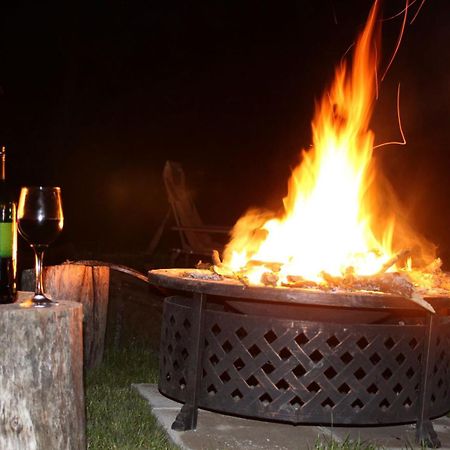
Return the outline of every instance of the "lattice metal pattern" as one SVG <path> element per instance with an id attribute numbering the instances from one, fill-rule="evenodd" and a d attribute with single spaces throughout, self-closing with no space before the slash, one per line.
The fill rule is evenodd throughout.
<path id="1" fill-rule="evenodd" d="M 163 315 L 160 349 L 161 348 L 159 357 L 160 361 L 160 384 L 165 386 L 164 390 L 167 395 L 174 396 L 184 400 L 184 394 L 186 387 L 191 344 L 192 310 L 187 307 L 173 309 L 169 302 L 164 302 Z"/>
<path id="2" fill-rule="evenodd" d="M 423 348 L 424 326 L 387 324 L 365 325 L 345 325 L 276 319 L 205 310 L 203 369 L 199 406 L 241 415 L 301 423 L 368 424 L 411 422 L 417 418 L 421 360 Z M 183 401 L 186 381 L 186 362 L 189 357 L 189 331 L 185 323 L 189 321 L 189 309 L 182 298 L 171 298 L 165 305 L 161 353 L 161 376 L 160 387 L 163 392 Z M 448 410 L 450 334 L 447 327 L 440 333 L 435 374 L 432 379 L 434 400 L 431 415 L 439 415 Z"/>
<path id="3" fill-rule="evenodd" d="M 430 401 L 433 411 L 440 411 L 439 415 L 448 412 L 450 400 L 450 323 L 449 318 L 444 318 L 435 342 L 435 360 L 432 365 L 431 384 L 432 388 Z"/>

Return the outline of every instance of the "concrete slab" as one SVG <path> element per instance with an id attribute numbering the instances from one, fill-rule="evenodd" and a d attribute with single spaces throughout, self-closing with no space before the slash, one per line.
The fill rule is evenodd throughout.
<path id="1" fill-rule="evenodd" d="M 199 410 L 198 426 L 196 430 L 183 432 L 176 432 L 170 428 L 182 405 L 159 394 L 156 384 L 134 384 L 133 386 L 149 404 L 158 421 L 166 431 L 173 442 L 184 450 L 224 450 L 228 449 L 263 450 L 312 450 L 318 442 L 328 442 L 332 439 L 337 442 L 343 442 L 347 440 L 367 444 L 372 444 L 386 450 L 422 449 L 415 445 L 415 425 L 409 425 L 382 427 L 334 427 L 294 425 L 260 421 L 230 416 L 203 410 Z M 442 450 L 450 450 L 450 418 L 444 417 L 433 421 L 435 430 L 438 434 L 442 444 Z"/>

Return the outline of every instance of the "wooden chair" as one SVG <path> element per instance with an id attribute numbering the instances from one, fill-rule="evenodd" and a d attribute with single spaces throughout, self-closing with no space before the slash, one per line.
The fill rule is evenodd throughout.
<path id="1" fill-rule="evenodd" d="M 180 256 L 184 254 L 186 265 L 190 256 L 203 256 L 210 257 L 213 250 L 221 250 L 224 244 L 219 242 L 215 239 L 220 235 L 225 236 L 231 231 L 231 227 L 217 226 L 205 226 L 199 214 L 189 189 L 187 185 L 184 171 L 180 163 L 172 161 L 166 161 L 163 172 L 163 180 L 169 204 L 169 210 L 167 214 L 152 240 L 148 249 L 153 251 L 160 239 L 163 231 L 172 215 L 176 225 L 170 228 L 178 232 L 180 241 L 180 246 L 172 249 L 171 256 L 171 265 L 174 265 Z"/>

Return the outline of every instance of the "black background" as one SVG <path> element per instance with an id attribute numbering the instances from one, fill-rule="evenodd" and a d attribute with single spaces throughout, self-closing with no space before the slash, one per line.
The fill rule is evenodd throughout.
<path id="1" fill-rule="evenodd" d="M 270 1 L 123 1 L 59 2 L 11 2 L 0 7 L 0 139 L 8 148 L 8 178 L 17 186 L 29 184 L 61 185 L 63 191 L 66 222 L 62 241 L 98 251 L 138 251 L 146 246 L 167 208 L 161 177 L 165 159 L 181 160 L 195 193 L 199 208 L 206 223 L 231 224 L 250 206 L 278 207 L 286 189 L 289 172 L 299 162 L 300 149 L 310 146 L 310 125 L 315 103 L 333 77 L 334 67 L 362 29 L 372 2 L 364 0 Z M 399 53 L 381 88 L 372 123 L 377 143 L 400 139 L 396 115 L 396 89 L 401 82 L 401 114 L 408 145 L 383 147 L 375 155 L 410 213 L 411 221 L 439 246 L 444 257 L 450 247 L 449 157 L 450 117 L 450 3 L 444 0 L 427 0 L 414 23 L 407 26 Z M 402 17 L 383 23 L 383 69 L 394 49 Z M 404 1 L 384 1 L 384 18 L 402 10 Z M 416 12 L 419 0 L 410 10 Z"/>

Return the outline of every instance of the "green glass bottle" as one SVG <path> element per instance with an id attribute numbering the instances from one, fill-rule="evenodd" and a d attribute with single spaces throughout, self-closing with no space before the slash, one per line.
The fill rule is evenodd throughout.
<path id="1" fill-rule="evenodd" d="M 16 274 L 17 266 L 16 262 L 17 248 L 16 203 L 12 191 L 6 180 L 6 148 L 2 146 L 0 152 L 0 304 L 13 303 L 16 299 Z"/>

